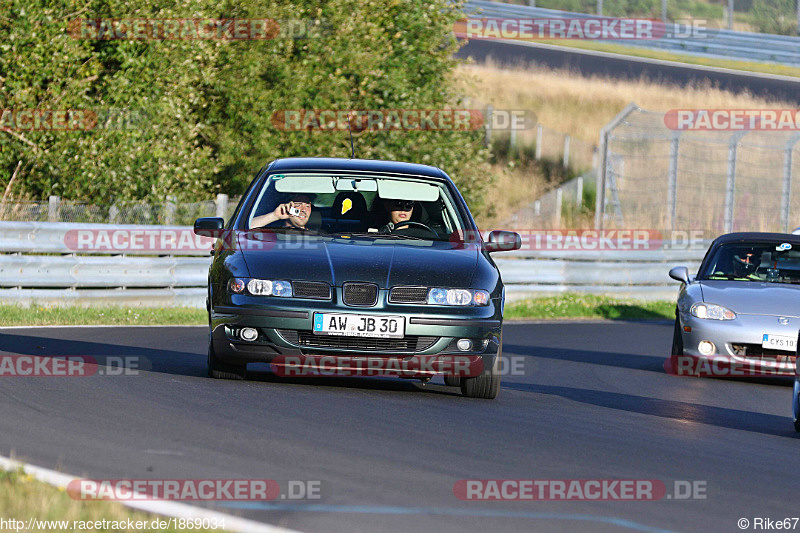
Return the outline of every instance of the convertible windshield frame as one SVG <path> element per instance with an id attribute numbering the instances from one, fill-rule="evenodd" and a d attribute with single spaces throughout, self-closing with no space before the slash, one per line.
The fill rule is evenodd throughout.
<path id="1" fill-rule="evenodd" d="M 728 281 L 794 284 L 800 284 L 800 247 L 794 248 L 790 244 L 769 240 L 771 241 L 742 241 L 722 243 L 713 248 L 703 262 L 696 278 L 699 281 Z"/>

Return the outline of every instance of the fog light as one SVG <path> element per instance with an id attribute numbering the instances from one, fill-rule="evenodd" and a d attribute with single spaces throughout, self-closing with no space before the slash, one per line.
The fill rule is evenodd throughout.
<path id="1" fill-rule="evenodd" d="M 715 350 L 715 346 L 712 342 L 708 341 L 701 341 L 698 345 L 698 350 L 701 354 L 705 355 L 709 355 L 713 354 Z"/>
<path id="2" fill-rule="evenodd" d="M 240 336 L 243 340 L 248 341 L 255 341 L 258 336 L 258 332 L 256 329 L 247 327 L 249 328 L 243 328 L 240 332 Z"/>
<path id="3" fill-rule="evenodd" d="M 472 349 L 473 345 L 472 340 L 464 338 L 465 339 L 459 339 L 457 342 L 457 348 L 461 351 L 469 351 Z"/>

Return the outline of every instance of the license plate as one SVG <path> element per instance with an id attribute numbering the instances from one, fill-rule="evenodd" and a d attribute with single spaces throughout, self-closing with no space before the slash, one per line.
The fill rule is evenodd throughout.
<path id="1" fill-rule="evenodd" d="M 788 351 L 796 351 L 796 344 L 797 340 L 795 337 L 783 336 L 764 334 L 762 340 L 762 347 L 764 348 Z"/>
<path id="2" fill-rule="evenodd" d="M 398 316 L 384 316 L 349 314 L 323 313 L 314 313 L 314 334 L 327 335 L 387 338 L 400 338 L 404 337 L 405 318 Z"/>

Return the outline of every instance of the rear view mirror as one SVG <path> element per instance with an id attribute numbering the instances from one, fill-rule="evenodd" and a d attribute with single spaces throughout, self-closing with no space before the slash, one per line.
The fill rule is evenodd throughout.
<path id="1" fill-rule="evenodd" d="M 687 267 L 683 266 L 679 266 L 672 268 L 669 272 L 669 276 L 673 279 L 680 281 L 687 284 L 689 283 L 689 272 Z"/>
<path id="2" fill-rule="evenodd" d="M 205 217 L 203 218 L 199 218 L 195 221 L 193 229 L 196 235 L 208 237 L 219 237 L 221 232 L 224 227 L 224 219 L 219 217 Z"/>
<path id="3" fill-rule="evenodd" d="M 520 249 L 522 244 L 521 237 L 518 233 L 510 231 L 495 230 L 490 232 L 488 236 L 488 242 L 485 243 L 484 247 L 488 252 L 505 251 L 511 251 Z"/>

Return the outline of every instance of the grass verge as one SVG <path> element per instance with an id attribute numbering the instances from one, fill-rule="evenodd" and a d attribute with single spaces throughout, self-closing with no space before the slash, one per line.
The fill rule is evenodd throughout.
<path id="1" fill-rule="evenodd" d="M 181 308 L 134 308 L 112 307 L 99 308 L 57 307 L 48 308 L 40 307 L 27 308 L 10 305 L 0 305 L 0 326 L 76 325 L 205 325 L 208 320 L 205 309 Z M 673 318 L 675 303 L 666 301 L 647 302 L 632 300 L 620 300 L 609 297 L 573 293 L 506 303 L 505 319 L 584 319 L 588 318 L 615 319 L 656 319 Z"/>
<path id="2" fill-rule="evenodd" d="M 205 309 L 199 309 L 182 307 L 170 308 L 153 308 L 97 307 L 93 308 L 69 307 L 46 307 L 38 306 L 24 307 L 16 305 L 0 305 L 0 326 L 75 325 L 202 325 L 207 323 L 207 315 Z"/>
<path id="3" fill-rule="evenodd" d="M 675 302 L 669 301 L 652 301 L 620 300 L 604 296 L 570 293 L 563 295 L 530 299 L 506 304 L 504 315 L 504 319 L 604 319 L 625 320 L 646 319 L 655 320 L 674 318 Z"/>
<path id="4" fill-rule="evenodd" d="M 74 500 L 63 490 L 38 481 L 21 471 L 0 471 L 0 515 L 5 521 L 14 520 L 21 521 L 26 524 L 17 530 L 26 530 L 29 520 L 34 519 L 40 521 L 29 531 L 112 531 L 119 532 L 152 531 L 181 532 L 187 530 L 170 527 L 164 529 L 151 528 L 153 521 L 168 522 L 170 518 L 128 509 L 120 503 L 103 501 L 84 501 Z M 147 528 L 136 529 L 136 522 L 147 522 Z M 195 531 L 212 531 L 207 529 L 191 528 Z M 127 528 L 129 519 L 134 528 Z M 80 527 L 82 526 L 102 526 L 100 527 Z M 41 524 L 44 520 L 50 524 Z M 102 528 L 104 519 L 107 523 Z M 13 526 L 5 529 L 14 530 Z"/>

